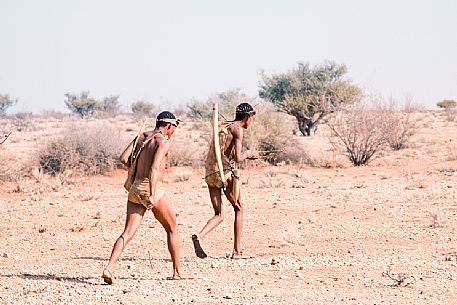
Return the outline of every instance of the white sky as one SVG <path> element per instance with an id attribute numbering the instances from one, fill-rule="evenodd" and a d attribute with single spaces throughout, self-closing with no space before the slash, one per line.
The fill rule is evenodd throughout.
<path id="1" fill-rule="evenodd" d="M 288 71 L 300 61 L 316 65 L 326 59 L 346 64 L 349 69 L 349 77 L 363 88 L 402 100 L 409 96 L 416 102 L 432 107 L 441 99 L 457 99 L 457 0 L 377 0 L 316 1 L 271 0 L 191 1 L 117 0 L 0 0 L 0 93 L 19 98 L 19 104 L 12 110 L 21 111 L 65 110 L 64 94 L 68 92 L 78 93 L 82 90 L 90 90 L 93 96 L 99 98 L 112 94 L 119 94 L 125 109 L 134 99 L 143 98 L 167 108 L 168 103 L 176 104 L 186 102 L 192 97 L 205 98 L 213 93 L 239 87 L 249 95 L 257 95 L 260 69 L 268 73 Z"/>

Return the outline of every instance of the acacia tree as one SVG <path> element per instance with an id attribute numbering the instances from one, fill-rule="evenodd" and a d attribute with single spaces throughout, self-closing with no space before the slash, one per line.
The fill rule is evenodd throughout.
<path id="1" fill-rule="evenodd" d="M 8 94 L 0 94 L 0 116 L 4 116 L 6 113 L 7 109 L 16 104 L 17 103 L 17 99 L 15 99 L 11 98 Z"/>
<path id="2" fill-rule="evenodd" d="M 90 91 L 82 91 L 79 96 L 74 94 L 70 93 L 65 94 L 66 100 L 64 101 L 67 108 L 71 110 L 74 113 L 79 114 L 83 118 L 89 117 L 93 115 L 96 111 L 100 109 L 101 105 L 100 101 L 96 99 L 89 97 Z"/>
<path id="3" fill-rule="evenodd" d="M 443 108 L 447 110 L 452 109 L 457 107 L 457 102 L 453 100 L 444 100 L 436 103 L 439 108 Z"/>
<path id="4" fill-rule="evenodd" d="M 310 136 L 315 129 L 318 123 L 328 114 L 334 111 L 344 105 L 351 104 L 359 101 L 361 96 L 361 91 L 359 87 L 352 84 L 349 80 L 344 77 L 347 72 L 347 66 L 326 60 L 323 64 L 312 67 L 308 64 L 299 63 L 297 67 L 285 73 L 272 74 L 270 76 L 263 73 L 262 78 L 260 83 L 259 96 L 274 104 L 279 110 L 293 116 L 297 119 L 299 129 L 303 135 Z"/>

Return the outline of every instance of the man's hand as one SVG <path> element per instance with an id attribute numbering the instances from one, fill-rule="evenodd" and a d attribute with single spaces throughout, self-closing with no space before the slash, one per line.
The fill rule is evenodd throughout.
<path id="1" fill-rule="evenodd" d="M 153 208 L 154 204 L 154 200 L 155 194 L 151 194 L 148 198 L 147 203 L 148 201 L 147 208 L 149 210 L 151 210 Z"/>

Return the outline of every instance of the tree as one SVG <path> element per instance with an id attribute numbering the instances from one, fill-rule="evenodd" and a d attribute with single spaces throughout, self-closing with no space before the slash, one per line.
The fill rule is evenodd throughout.
<path id="1" fill-rule="evenodd" d="M 443 108 L 447 110 L 450 109 L 456 108 L 457 106 L 457 102 L 453 100 L 444 100 L 436 103 L 439 108 Z"/>
<path id="2" fill-rule="evenodd" d="M 0 116 L 4 116 L 5 115 L 8 108 L 9 108 L 17 103 L 17 99 L 13 99 L 7 94 L 0 94 Z"/>
<path id="3" fill-rule="evenodd" d="M 144 115 L 148 116 L 152 115 L 153 112 L 155 108 L 154 104 L 142 100 L 138 100 L 137 102 L 132 103 L 131 108 L 132 112 L 135 114 L 140 115 Z"/>
<path id="4" fill-rule="evenodd" d="M 105 97 L 101 103 L 100 108 L 99 110 L 102 112 L 113 116 L 119 113 L 120 110 L 119 95 L 112 95 Z"/>
<path id="5" fill-rule="evenodd" d="M 67 108 L 71 110 L 72 112 L 77 114 L 84 118 L 92 116 L 97 111 L 101 108 L 101 103 L 97 100 L 89 97 L 90 91 L 82 91 L 79 96 L 69 93 L 65 94 L 66 100 L 64 101 Z"/>
<path id="6" fill-rule="evenodd" d="M 328 114 L 334 111 L 344 105 L 351 104 L 359 101 L 361 96 L 361 89 L 343 77 L 347 71 L 346 66 L 335 63 L 336 62 L 327 61 L 322 64 L 312 67 L 307 64 L 299 63 L 297 67 L 285 73 L 273 74 L 269 76 L 263 73 L 260 85 L 259 96 L 271 102 L 281 111 L 294 116 L 297 120 L 299 129 L 303 135 L 310 136 L 315 129 L 318 123 Z"/>

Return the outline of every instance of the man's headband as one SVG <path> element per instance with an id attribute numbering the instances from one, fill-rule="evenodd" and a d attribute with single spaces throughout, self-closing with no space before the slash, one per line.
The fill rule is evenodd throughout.
<path id="1" fill-rule="evenodd" d="M 159 118 L 161 119 L 157 119 L 157 122 L 162 122 L 169 123 L 177 127 L 180 124 L 181 120 L 177 119 L 163 118 Z"/>
<path id="2" fill-rule="evenodd" d="M 255 115 L 256 113 L 256 111 L 254 110 L 246 111 L 238 109 L 236 109 L 236 113 L 242 113 L 251 115 Z"/>

